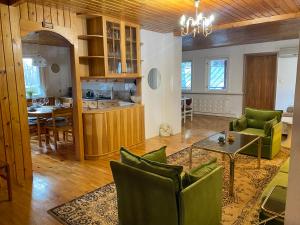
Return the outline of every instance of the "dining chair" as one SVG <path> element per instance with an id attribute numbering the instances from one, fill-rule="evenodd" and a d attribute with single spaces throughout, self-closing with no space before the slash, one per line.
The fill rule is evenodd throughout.
<path id="1" fill-rule="evenodd" d="M 64 141 L 66 141 L 66 134 L 67 134 L 71 133 L 73 136 L 73 109 L 71 108 L 58 108 L 53 110 L 52 115 L 52 116 L 44 126 L 46 130 L 46 142 L 48 145 L 50 138 L 50 133 L 52 130 L 53 139 L 54 137 L 54 142 L 55 150 L 57 150 L 57 141 L 59 141 L 59 131 L 63 132 L 64 137 Z"/>
<path id="2" fill-rule="evenodd" d="M 181 102 L 181 106 L 182 116 L 184 123 L 186 122 L 186 117 L 190 116 L 191 122 L 193 119 L 193 98 L 188 98 L 184 97 Z"/>

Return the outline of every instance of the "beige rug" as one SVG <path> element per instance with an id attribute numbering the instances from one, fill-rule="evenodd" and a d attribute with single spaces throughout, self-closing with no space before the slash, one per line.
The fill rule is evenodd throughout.
<path id="1" fill-rule="evenodd" d="M 227 158 L 223 163 L 221 154 L 208 152 L 203 150 L 193 150 L 193 166 L 198 165 L 212 157 L 218 157 L 218 162 L 225 167 L 224 174 L 223 197 L 223 207 L 222 224 L 232 224 L 236 225 L 245 224 L 255 224 L 257 221 L 259 205 L 259 198 L 264 188 L 270 181 L 277 172 L 280 166 L 289 156 L 289 151 L 284 149 L 272 160 L 268 160 L 262 159 L 261 165 L 261 169 L 257 169 L 257 159 L 253 157 L 243 155 L 239 155 L 236 161 L 235 174 L 235 198 L 229 197 L 228 189 L 229 185 L 229 162 Z M 49 213 L 62 223 L 69 225 L 118 225 L 116 194 L 115 185 L 111 183 L 96 190 L 49 210 Z M 188 149 L 184 149 L 168 157 L 168 163 L 175 164 L 184 166 L 185 170 L 188 170 L 189 161 L 188 160 Z"/>

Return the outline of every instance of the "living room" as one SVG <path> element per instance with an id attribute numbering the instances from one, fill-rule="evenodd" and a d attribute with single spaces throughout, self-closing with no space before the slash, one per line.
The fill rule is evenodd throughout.
<path id="1" fill-rule="evenodd" d="M 123 224 L 127 225 L 260 224 L 299 224 L 299 156 L 300 141 L 295 138 L 300 129 L 300 109 L 298 104 L 300 93 L 298 61 L 300 12 L 299 2 L 293 0 L 269 1 L 168 0 L 142 1 L 7 1 L 0 2 L 0 126 L 0 225 L 39 224 Z M 58 129 L 65 115 L 55 116 L 55 110 L 65 111 L 64 104 L 46 106 L 35 103 L 28 107 L 26 96 L 22 59 L 22 43 L 24 37 L 39 36 L 38 40 L 26 39 L 32 44 L 54 46 L 54 36 L 59 37 L 69 46 L 73 97 L 68 109 L 72 109 L 72 131 L 66 138 L 73 147 L 67 149 L 63 143 L 66 133 Z M 43 154 L 31 155 L 28 116 L 40 112 L 45 108 L 51 108 L 50 112 L 35 115 L 42 122 L 33 125 L 42 132 L 44 127 L 52 127 L 50 141 L 47 133 L 39 132 L 40 148 Z M 50 35 L 39 35 L 42 31 Z"/>

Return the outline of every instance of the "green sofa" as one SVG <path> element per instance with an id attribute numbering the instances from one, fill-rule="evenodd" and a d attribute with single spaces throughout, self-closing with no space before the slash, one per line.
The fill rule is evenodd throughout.
<path id="1" fill-rule="evenodd" d="M 261 202 L 263 202 L 273 189 L 276 185 L 287 187 L 288 185 L 288 179 L 289 165 L 290 159 L 287 159 L 284 164 L 280 167 L 279 171 L 276 175 L 266 187 L 263 192 L 261 196 Z M 282 225 L 285 223 L 280 219 L 276 219 L 268 222 L 267 225 Z M 260 213 L 260 220 L 264 220 L 270 217 L 269 216 L 269 215 L 262 211 Z M 281 201 L 285 201 L 285 198 L 282 196 L 278 196 L 278 198 L 277 199 Z"/>
<path id="2" fill-rule="evenodd" d="M 277 154 L 281 148 L 282 122 L 281 124 L 282 111 L 262 110 L 255 109 L 249 108 L 245 108 L 245 114 L 241 118 L 231 121 L 229 127 L 229 131 L 236 131 L 245 134 L 257 135 L 263 137 L 262 144 L 262 158 L 273 159 Z M 243 150 L 242 154 L 243 153 L 248 155 L 257 156 L 257 143 L 256 143 Z"/>
<path id="3" fill-rule="evenodd" d="M 222 184 L 223 168 L 218 166 L 213 169 L 203 177 L 191 184 L 186 184 L 181 187 L 172 178 L 147 171 L 138 167 L 140 158 L 130 165 L 124 160 L 120 160 L 123 162 L 111 161 L 110 163 L 117 191 L 119 225 L 211 225 L 219 225 L 221 220 L 222 208 Z M 142 160 L 145 164 L 152 163 L 148 160 Z M 171 168 L 176 166 L 164 164 L 164 166 L 168 166 Z M 181 167 L 177 166 L 180 172 Z M 162 165 L 160 162 L 155 164 Z"/>

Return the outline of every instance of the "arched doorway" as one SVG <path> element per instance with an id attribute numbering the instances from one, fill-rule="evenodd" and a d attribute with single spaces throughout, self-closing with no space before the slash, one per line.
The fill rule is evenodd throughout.
<path id="1" fill-rule="evenodd" d="M 56 30 L 51 30 L 42 28 L 28 27 L 20 25 L 21 37 L 22 43 L 22 51 L 24 54 L 24 51 L 28 53 L 28 49 L 24 50 L 24 46 L 39 46 L 40 52 L 42 53 L 38 55 L 49 54 L 44 50 L 47 49 L 51 51 L 55 48 L 68 49 L 69 65 L 70 81 L 70 85 L 64 90 L 59 89 L 59 91 L 63 92 L 62 95 L 72 95 L 73 119 L 73 131 L 75 159 L 79 160 L 83 160 L 83 146 L 81 141 L 82 139 L 82 131 L 81 108 L 81 87 L 80 80 L 79 76 L 77 72 L 77 60 L 76 51 L 77 41 L 73 34 L 68 29 Z M 66 59 L 56 59 L 57 63 L 51 63 L 51 66 L 57 67 L 61 61 Z M 51 86 L 51 83 L 48 88 L 57 89 L 57 87 L 53 88 L 53 82 Z M 25 81 L 24 84 L 25 87 Z"/>

